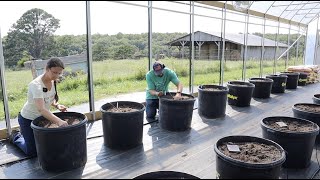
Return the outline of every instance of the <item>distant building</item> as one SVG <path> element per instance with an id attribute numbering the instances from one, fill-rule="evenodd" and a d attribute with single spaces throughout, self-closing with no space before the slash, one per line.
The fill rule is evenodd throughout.
<path id="1" fill-rule="evenodd" d="M 195 55 L 195 59 L 204 59 L 219 60 L 221 55 L 219 46 L 222 46 L 221 33 L 213 32 L 209 32 L 195 31 L 194 34 Z M 242 60 L 244 55 L 245 49 L 244 34 L 227 34 L 226 32 L 225 37 L 225 56 L 224 54 L 226 60 Z M 248 34 L 247 51 L 247 59 L 261 59 L 262 41 L 262 37 L 250 34 Z M 178 46 L 180 58 L 187 58 L 189 55 L 190 38 L 191 34 L 187 35 L 179 38 L 165 44 L 171 47 L 174 46 Z M 264 38 L 264 60 L 271 60 L 275 58 L 276 48 L 276 41 Z M 276 58 L 280 56 L 288 47 L 287 45 L 279 42 L 277 47 L 279 47 Z"/>
<path id="2" fill-rule="evenodd" d="M 65 66 L 65 70 L 64 73 L 73 73 L 78 72 L 87 73 L 87 55 L 86 53 L 82 53 L 82 54 L 66 56 L 62 57 L 57 57 L 60 58 L 62 60 Z M 39 59 L 39 60 L 26 61 L 24 64 L 25 67 L 31 69 L 33 77 L 34 78 L 40 75 L 45 71 L 45 67 L 49 59 L 45 60 L 43 60 Z"/>

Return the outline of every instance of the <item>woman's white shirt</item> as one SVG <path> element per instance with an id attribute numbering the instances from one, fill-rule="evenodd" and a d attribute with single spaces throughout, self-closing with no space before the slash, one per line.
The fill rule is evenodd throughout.
<path id="1" fill-rule="evenodd" d="M 50 110 L 50 105 L 54 102 L 55 90 L 54 85 L 52 80 L 52 83 L 50 91 L 44 84 L 42 80 L 43 74 L 42 74 L 29 83 L 28 88 L 27 102 L 24 105 L 21 111 L 21 115 L 25 118 L 28 119 L 33 120 L 40 116 L 42 116 L 41 115 L 37 108 L 35 104 L 35 98 L 42 98 L 44 99 L 45 107 L 46 109 Z"/>

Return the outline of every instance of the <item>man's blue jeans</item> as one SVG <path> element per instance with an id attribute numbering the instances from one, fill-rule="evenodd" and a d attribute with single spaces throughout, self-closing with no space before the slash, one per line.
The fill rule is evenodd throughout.
<path id="1" fill-rule="evenodd" d="M 35 156 L 37 155 L 35 141 L 34 137 L 33 130 L 31 127 L 31 124 L 32 120 L 27 119 L 21 116 L 19 112 L 18 119 L 18 120 L 20 127 L 21 134 L 19 133 L 14 137 L 13 142 L 16 145 L 27 155 L 30 156 Z"/>
<path id="2" fill-rule="evenodd" d="M 146 99 L 146 114 L 147 118 L 155 118 L 156 112 L 157 114 L 157 109 L 159 109 L 159 99 Z"/>

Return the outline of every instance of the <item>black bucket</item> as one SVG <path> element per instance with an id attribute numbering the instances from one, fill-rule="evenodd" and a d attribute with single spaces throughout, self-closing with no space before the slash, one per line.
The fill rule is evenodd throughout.
<path id="1" fill-rule="evenodd" d="M 255 86 L 254 84 L 248 82 L 240 81 L 229 81 L 227 85 L 229 92 L 227 96 L 228 98 L 228 103 L 229 105 L 233 105 L 241 107 L 250 106 L 250 104 L 253 93 Z"/>
<path id="2" fill-rule="evenodd" d="M 174 100 L 173 97 L 174 97 L 176 93 L 168 93 L 164 96 L 160 97 L 159 104 L 159 123 L 161 128 L 171 131 L 184 131 L 191 128 L 191 124 L 195 99 L 194 96 L 182 93 L 181 96 L 188 97 L 188 99 L 178 100 Z"/>
<path id="3" fill-rule="evenodd" d="M 320 105 L 316 104 L 308 103 L 298 103 L 293 105 L 292 109 L 294 116 L 295 117 L 308 120 L 313 122 L 317 124 L 320 128 L 320 112 L 312 112 L 306 111 L 300 108 L 296 108 L 298 107 L 296 106 L 303 105 L 314 107 L 320 108 Z M 320 141 L 320 133 L 318 136 L 317 134 L 316 142 L 319 143 Z"/>
<path id="4" fill-rule="evenodd" d="M 249 82 L 255 85 L 255 86 L 252 98 L 253 97 L 256 98 L 268 98 L 270 97 L 273 81 L 272 79 L 268 78 L 251 78 L 250 77 Z"/>
<path id="5" fill-rule="evenodd" d="M 299 76 L 298 82 L 298 86 L 306 86 L 308 74 L 306 73 L 300 73 Z"/>
<path id="6" fill-rule="evenodd" d="M 100 110 L 102 113 L 102 125 L 103 129 L 104 141 L 105 145 L 111 148 L 116 149 L 127 149 L 135 147 L 142 144 L 143 134 L 143 128 L 144 114 L 145 106 L 142 104 L 137 102 L 123 101 L 116 101 L 114 102 L 107 103 L 101 106 Z M 124 112 L 110 112 L 110 109 L 114 108 L 123 108 L 134 109 L 137 111 L 130 112 L 132 111 Z"/>
<path id="7" fill-rule="evenodd" d="M 65 171 L 81 167 L 85 165 L 87 161 L 87 146 L 86 129 L 87 117 L 83 114 L 75 112 L 58 112 L 53 114 L 62 119 L 69 118 L 76 118 L 80 121 L 78 124 L 72 125 L 66 127 L 50 128 L 40 126 L 40 122 L 47 121 L 42 115 L 31 122 L 31 128 L 33 129 L 39 164 L 43 170 L 58 172 L 61 171 Z"/>
<path id="8" fill-rule="evenodd" d="M 186 173 L 173 171 L 154 171 L 156 172 L 151 172 L 140 175 L 132 179 L 201 179 L 197 177 Z"/>
<path id="9" fill-rule="evenodd" d="M 223 117 L 225 116 L 227 99 L 228 88 L 223 86 L 211 85 L 200 85 L 198 89 L 198 111 L 199 115 L 203 116 L 206 118 L 216 118 Z"/>
<path id="10" fill-rule="evenodd" d="M 320 106 L 320 94 L 315 94 L 313 97 L 313 101 L 315 104 L 319 104 Z"/>
<path id="11" fill-rule="evenodd" d="M 298 85 L 299 73 L 295 72 L 281 72 L 280 75 L 286 75 L 288 76 L 286 85 L 286 89 L 296 89 Z"/>
<path id="12" fill-rule="evenodd" d="M 278 144 L 272 141 L 267 139 L 249 136 L 229 136 L 221 138 L 217 141 L 214 147 L 214 150 L 216 154 L 216 164 L 217 178 L 220 179 L 279 179 L 281 172 L 281 166 L 284 162 L 286 157 L 285 158 L 285 153 L 282 147 Z M 250 163 L 234 159 L 224 154 L 217 148 L 227 142 L 237 143 L 252 142 L 264 144 L 268 145 L 272 145 L 280 150 L 281 156 L 279 159 L 269 163 Z"/>
<path id="13" fill-rule="evenodd" d="M 288 76 L 284 75 L 267 75 L 266 78 L 269 78 L 273 80 L 272 89 L 271 88 L 271 93 L 283 93 L 285 92 L 287 80 Z"/>
<path id="14" fill-rule="evenodd" d="M 271 140 L 279 144 L 286 152 L 286 160 L 282 167 L 291 168 L 305 168 L 309 166 L 311 161 L 311 157 L 316 138 L 319 133 L 319 126 L 313 122 L 303 119 L 291 117 L 273 116 L 275 117 L 270 117 L 264 118 L 261 122 L 262 134 L 263 138 Z M 309 124 L 313 129 L 309 131 L 303 132 L 285 131 L 272 128 L 269 124 L 277 122 L 277 121 L 294 122 L 298 124 Z"/>

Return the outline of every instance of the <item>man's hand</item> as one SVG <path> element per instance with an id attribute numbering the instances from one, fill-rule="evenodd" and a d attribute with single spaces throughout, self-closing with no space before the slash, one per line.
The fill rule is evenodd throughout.
<path id="1" fill-rule="evenodd" d="M 158 91 L 160 92 L 157 92 L 157 96 L 160 97 L 164 95 L 162 91 Z"/>
<path id="2" fill-rule="evenodd" d="M 174 100 L 178 100 L 182 99 L 181 93 L 176 93 L 174 97 L 173 98 Z"/>

